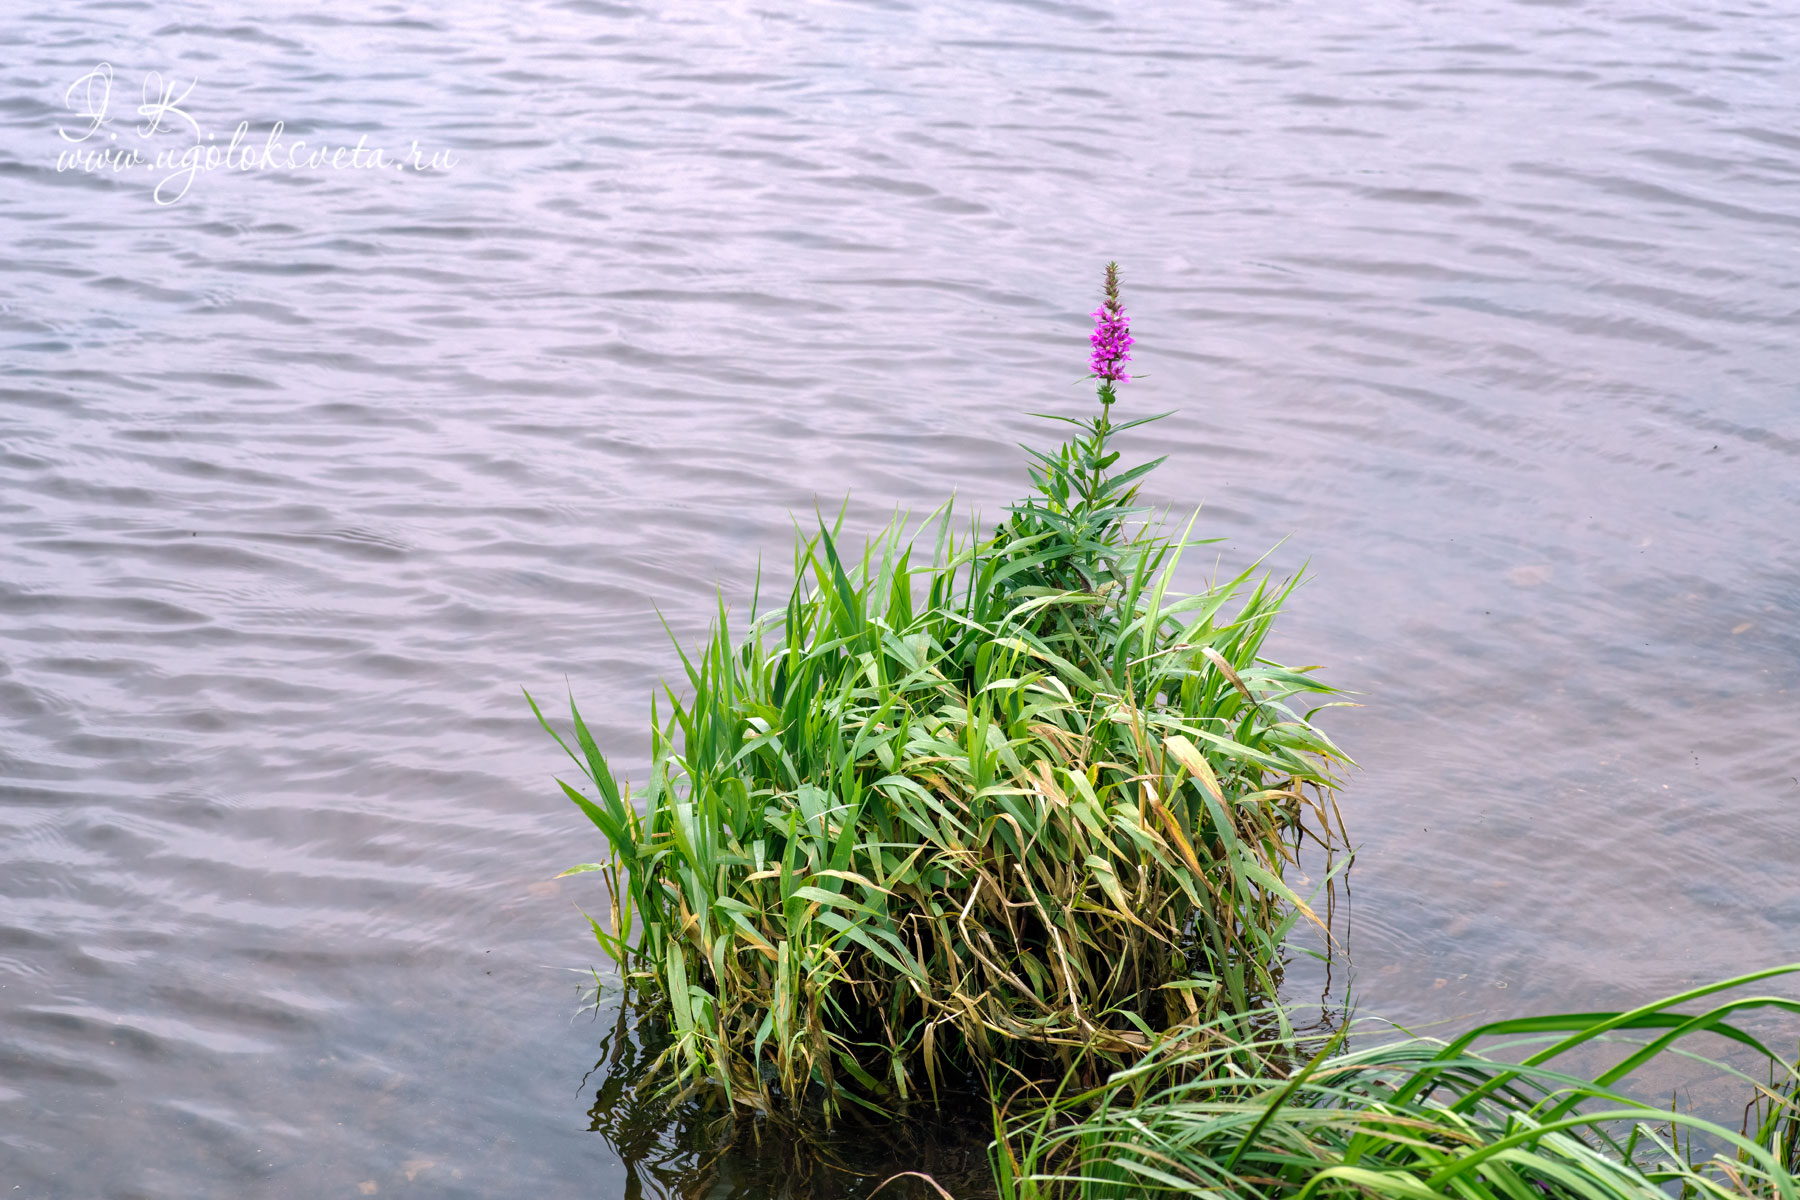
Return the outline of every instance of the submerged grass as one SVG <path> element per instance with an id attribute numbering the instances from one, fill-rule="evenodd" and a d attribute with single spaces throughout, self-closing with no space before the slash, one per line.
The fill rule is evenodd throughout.
<path id="1" fill-rule="evenodd" d="M 1032 492 L 990 536 L 958 530 L 948 507 L 910 533 L 896 523 L 857 556 L 843 555 L 841 522 L 796 539 L 792 593 L 736 637 L 722 604 L 707 644 L 681 656 L 686 687 L 666 689 L 667 719 L 654 718 L 649 778 L 635 789 L 620 782 L 571 703 L 575 759 L 588 789 L 563 788 L 606 837 L 608 859 L 576 868 L 605 874 L 612 911 L 592 928 L 605 952 L 667 1003 L 671 1039 L 659 1065 L 677 1087 L 716 1086 L 736 1105 L 759 1110 L 811 1095 L 830 1113 L 851 1102 L 879 1109 L 997 1064 L 1031 1080 L 1129 1065 L 1167 1028 L 1247 1011 L 1274 993 L 1269 974 L 1293 922 L 1311 914 L 1281 879 L 1302 830 L 1332 836 L 1331 765 L 1343 757 L 1291 702 L 1333 689 L 1265 657 L 1263 644 L 1294 583 L 1273 584 L 1251 568 L 1191 596 L 1170 586 L 1192 527 L 1173 537 L 1135 505 L 1138 484 L 1159 460 L 1120 472 L 1108 439 L 1137 424 L 1110 420 L 1130 343 L 1112 267 L 1093 343 L 1100 409 L 1052 453 L 1031 452 Z"/>
<path id="2" fill-rule="evenodd" d="M 852 1107 L 828 1123 L 816 1108 L 790 1106 L 762 1115 L 724 1105 L 716 1088 L 677 1097 L 648 1074 L 650 1065 L 669 1046 L 668 1008 L 633 1004 L 625 997 L 600 1041 L 600 1058 L 589 1078 L 595 1082 L 589 1127 L 605 1140 L 624 1170 L 624 1196 L 718 1200 L 859 1200 L 875 1194 L 896 1200 L 938 1195 L 923 1177 L 958 1200 L 995 1200 L 988 1152 L 992 1126 L 988 1099 L 977 1089 L 898 1107 L 890 1118 Z"/>
<path id="3" fill-rule="evenodd" d="M 1448 1043 L 1415 1037 L 1348 1051 L 1341 1033 L 1306 1056 L 1293 1038 L 1249 1039 L 1229 1020 L 1183 1032 L 1096 1088 L 1067 1091 L 1009 1120 L 997 1116 L 994 1168 L 1004 1200 L 1105 1200 L 1175 1194 L 1251 1198 L 1331 1196 L 1513 1200 L 1754 1196 L 1795 1200 L 1800 1169 L 1800 1105 L 1796 1105 L 1796 1069 L 1729 1020 L 1756 1007 L 1800 1012 L 1800 1002 L 1769 996 L 1738 998 L 1689 1015 L 1677 1006 L 1800 968 L 1796 965 L 1746 975 L 1626 1012 L 1551 1015 L 1488 1024 Z M 1744 1077 L 1755 1095 L 1740 1131 L 1633 1098 L 1618 1089 L 1631 1074 L 1693 1035 L 1709 1032 L 1729 1038 L 1767 1062 L 1769 1083 Z M 1650 1030 L 1655 1036 L 1597 1076 L 1564 1065 L 1571 1053 L 1611 1034 Z M 1540 1046 L 1514 1063 L 1475 1051 L 1476 1042 L 1497 1037 L 1539 1039 L 1509 1047 Z M 1694 1149 L 1697 1139 L 1718 1149 L 1705 1158 Z"/>

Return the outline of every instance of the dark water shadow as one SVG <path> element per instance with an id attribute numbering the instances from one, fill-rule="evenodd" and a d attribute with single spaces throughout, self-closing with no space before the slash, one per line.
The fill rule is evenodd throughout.
<path id="1" fill-rule="evenodd" d="M 942 1199 L 929 1183 L 907 1172 L 927 1175 L 954 1200 L 988 1200 L 996 1195 L 987 1156 L 992 1121 L 985 1097 L 970 1091 L 945 1092 L 938 1107 L 916 1103 L 887 1120 L 856 1112 L 846 1113 L 829 1126 L 813 1113 L 752 1116 L 731 1112 L 721 1099 L 694 1095 L 670 1101 L 649 1072 L 670 1041 L 667 1023 L 653 1006 L 631 998 L 617 1006 L 611 1028 L 600 1040 L 601 1055 L 582 1087 L 597 1083 L 589 1111 L 590 1129 L 604 1138 L 623 1165 L 625 1200 L 861 1200 L 878 1192 L 886 1200 Z"/>

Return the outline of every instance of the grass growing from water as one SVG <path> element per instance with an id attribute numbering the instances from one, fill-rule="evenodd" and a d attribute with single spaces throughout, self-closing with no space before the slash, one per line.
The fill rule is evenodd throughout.
<path id="1" fill-rule="evenodd" d="M 798 539 L 788 599 L 735 636 L 722 604 L 710 640 L 682 658 L 684 687 L 666 689 L 667 719 L 654 715 L 649 778 L 633 789 L 618 780 L 572 704 L 575 759 L 588 790 L 562 786 L 606 838 L 605 874 L 611 914 L 593 930 L 605 953 L 666 1001 L 672 1038 L 660 1065 L 675 1086 L 715 1085 L 737 1105 L 766 1111 L 784 1098 L 876 1107 L 935 1092 L 943 1080 L 1000 1064 L 1029 1079 L 1129 1065 L 1167 1028 L 1249 1009 L 1273 993 L 1270 973 L 1293 922 L 1310 914 L 1281 878 L 1303 827 L 1329 837 L 1331 764 L 1342 756 L 1292 702 L 1333 689 L 1265 657 L 1262 646 L 1291 589 L 1247 570 L 1192 596 L 1170 588 L 1188 537 L 1167 534 L 1136 505 L 1138 484 L 1160 460 L 1122 471 L 1110 439 L 1142 422 L 1111 423 L 1130 343 L 1112 267 L 1093 340 L 1099 407 L 1052 453 L 1030 452 L 1031 492 L 990 536 L 959 532 L 948 507 L 911 534 L 897 524 L 848 557 L 837 524 Z"/>
<path id="2" fill-rule="evenodd" d="M 1466 1200 L 1524 1200 L 1755 1196 L 1795 1200 L 1800 1169 L 1800 1105 L 1796 1105 L 1796 1070 L 1729 1020 L 1756 1007 L 1800 1012 L 1800 1002 L 1768 996 L 1739 998 L 1687 1015 L 1678 1006 L 1800 967 L 1792 965 L 1725 981 L 1627 1012 L 1550 1015 L 1488 1024 L 1448 1043 L 1415 1037 L 1348 1051 L 1340 1034 L 1306 1057 L 1292 1037 L 1246 1038 L 1242 1024 L 1224 1020 L 1183 1033 L 1092 1090 L 1072 1089 L 1010 1121 L 998 1118 L 994 1165 L 1004 1200 L 1108 1200 L 1166 1195 L 1273 1198 L 1350 1196 L 1410 1200 L 1452 1195 Z M 1725 1036 L 1767 1061 L 1769 1084 L 1743 1075 L 1754 1096 L 1740 1133 L 1674 1109 L 1643 1103 L 1619 1090 L 1621 1083 L 1660 1055 L 1686 1052 L 1677 1044 L 1705 1031 Z M 1655 1036 L 1597 1075 L 1565 1065 L 1569 1057 L 1610 1034 L 1650 1030 Z M 1512 1037 L 1511 1051 L 1531 1050 L 1517 1061 L 1501 1061 L 1474 1050 L 1477 1041 Z M 1697 1139 L 1716 1148 L 1704 1158 L 1695 1148 Z"/>
<path id="3" fill-rule="evenodd" d="M 606 838 L 605 875 L 610 913 L 592 929 L 633 990 L 655 998 L 653 1063 L 612 1064 L 595 1106 L 596 1127 L 642 1151 L 643 1115 L 701 1089 L 740 1112 L 814 1099 L 785 1130 L 858 1104 L 876 1115 L 982 1077 L 1015 1099 L 995 1106 L 994 1177 L 1003 1200 L 1099 1200 L 1167 1194 L 1305 1200 L 1317 1196 L 1514 1200 L 1748 1196 L 1800 1200 L 1800 1074 L 1731 1021 L 1758 1006 L 1800 1012 L 1794 1000 L 1752 996 L 1685 1015 L 1678 1007 L 1800 966 L 1760 972 L 1624 1013 L 1576 1013 L 1494 1023 L 1448 1043 L 1412 1037 L 1356 1048 L 1299 1037 L 1275 1006 L 1273 972 L 1291 925 L 1312 915 L 1281 879 L 1303 832 L 1333 841 L 1332 766 L 1343 757 L 1295 704 L 1333 689 L 1265 657 L 1263 645 L 1292 588 L 1245 571 L 1190 596 L 1171 589 L 1192 526 L 1173 537 L 1136 505 L 1138 485 L 1157 461 L 1121 471 L 1110 439 L 1147 420 L 1111 423 L 1130 343 L 1111 268 L 1093 342 L 1099 409 L 1051 453 L 1028 452 L 1032 490 L 991 533 L 959 532 L 948 506 L 913 532 L 897 524 L 848 557 L 838 523 L 797 539 L 789 596 L 734 636 L 725 608 L 656 716 L 649 778 L 634 789 L 617 779 L 572 702 L 573 748 L 588 789 L 562 786 Z M 1768 1060 L 1741 1132 L 1627 1094 L 1631 1073 L 1700 1032 L 1720 1033 Z M 1598 1075 L 1579 1068 L 1597 1040 L 1634 1031 L 1654 1036 Z"/>

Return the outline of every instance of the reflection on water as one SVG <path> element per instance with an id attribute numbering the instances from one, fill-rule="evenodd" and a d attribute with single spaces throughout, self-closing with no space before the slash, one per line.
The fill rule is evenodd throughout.
<path id="1" fill-rule="evenodd" d="M 992 514 L 1021 489 L 1028 411 L 1074 410 L 1100 263 L 1122 262 L 1136 331 L 1132 411 L 1179 411 L 1124 451 L 1167 453 L 1152 500 L 1201 513 L 1225 571 L 1269 550 L 1278 573 L 1312 565 L 1272 653 L 1363 694 L 1328 727 L 1362 765 L 1343 801 L 1358 853 L 1334 993 L 1411 1024 L 1613 1005 L 1800 955 L 1800 423 L 1791 242 L 1800 222 L 1800 18 L 1780 4 L 1594 0 L 1275 7 L 1243 2 L 722 5 L 717 0 L 202 4 L 181 0 L 19 0 L 0 18 L 0 977 L 0 1187 L 31 1197 L 622 1196 L 630 1173 L 588 1119 L 600 1026 L 574 1019 L 596 877 L 551 878 L 595 853 L 594 834 L 548 781 L 558 764 L 521 698 L 569 687 L 626 773 L 641 774 L 650 690 L 674 664 L 659 620 L 689 641 L 787 550 L 791 516 L 851 499 L 852 529 L 944 500 Z M 241 121 L 327 144 L 449 148 L 459 161 L 441 174 L 209 173 L 175 206 L 155 205 L 146 181 L 55 172 L 67 88 L 104 61 L 128 110 L 149 73 L 198 82 L 183 108 L 222 139 Z M 1301 957 L 1287 976 L 1296 1000 L 1327 991 L 1323 970 Z"/>
<path id="2" fill-rule="evenodd" d="M 883 1120 L 853 1109 L 831 1128 L 803 1114 L 757 1118 L 731 1114 L 722 1103 L 689 1097 L 672 1103 L 650 1070 L 669 1043 L 668 1028 L 644 1006 L 615 1007 L 612 1027 L 601 1039 L 602 1054 L 587 1082 L 599 1081 L 590 1113 L 591 1129 L 603 1137 L 624 1166 L 624 1196 L 695 1200 L 842 1200 L 876 1194 L 901 1200 L 939 1196 L 938 1187 L 960 1200 L 980 1200 L 995 1194 L 985 1148 L 992 1136 L 990 1111 L 984 1097 L 971 1092 L 944 1093 L 938 1106 L 920 1105 Z"/>

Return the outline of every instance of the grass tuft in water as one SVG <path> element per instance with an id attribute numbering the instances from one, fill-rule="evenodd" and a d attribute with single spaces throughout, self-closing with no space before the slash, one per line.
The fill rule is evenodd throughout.
<path id="1" fill-rule="evenodd" d="M 1139 483 L 1161 460 L 1121 470 L 1111 439 L 1155 417 L 1112 423 L 1131 339 L 1111 266 L 1092 344 L 1099 408 L 1051 452 L 1028 451 L 1032 489 L 990 536 L 961 532 L 948 506 L 911 532 L 896 523 L 854 555 L 844 553 L 841 521 L 796 539 L 793 587 L 784 604 L 735 633 L 722 603 L 710 640 L 679 657 L 686 676 L 655 715 L 649 778 L 633 789 L 620 782 L 571 703 L 575 759 L 587 788 L 562 787 L 606 838 L 607 860 L 574 868 L 604 873 L 612 911 L 592 928 L 604 952 L 666 1003 L 670 1040 L 657 1065 L 677 1087 L 716 1086 L 736 1105 L 765 1112 L 787 1098 L 890 1107 L 996 1065 L 1034 1080 L 1130 1064 L 1167 1028 L 1248 1010 L 1273 992 L 1270 973 L 1292 924 L 1312 913 L 1281 879 L 1302 830 L 1332 838 L 1331 766 L 1344 758 L 1294 702 L 1333 692 L 1311 673 L 1270 662 L 1262 647 L 1294 583 L 1271 583 L 1254 567 L 1190 596 L 1171 588 L 1192 524 L 1174 537 L 1136 504 Z"/>
<path id="2" fill-rule="evenodd" d="M 1168 1195 L 1273 1198 L 1348 1196 L 1408 1200 L 1451 1195 L 1466 1200 L 1665 1200 L 1669 1197 L 1748 1196 L 1796 1200 L 1800 1144 L 1796 1070 L 1735 1024 L 1734 1015 L 1762 1007 L 1800 1012 L 1793 1000 L 1764 996 L 1735 999 L 1689 1015 L 1676 1007 L 1800 967 L 1796 965 L 1739 977 L 1627 1012 L 1550 1015 L 1488 1024 L 1448 1043 L 1414 1037 L 1347 1051 L 1343 1033 L 1310 1048 L 1291 1037 L 1247 1038 L 1241 1022 L 1221 1020 L 1171 1039 L 1092 1090 L 1069 1088 L 1044 1103 L 1012 1103 L 1021 1116 L 996 1116 L 995 1171 L 1003 1200 L 1110 1200 Z M 1769 1084 L 1721 1066 L 1750 1085 L 1755 1097 L 1738 1132 L 1688 1113 L 1641 1102 L 1619 1090 L 1632 1074 L 1697 1033 L 1726 1036 L 1767 1062 Z M 1600 1074 L 1583 1073 L 1566 1060 L 1610 1035 L 1635 1031 L 1654 1034 Z M 1500 1048 L 1520 1061 L 1502 1061 L 1473 1050 L 1478 1040 L 1520 1038 Z"/>

